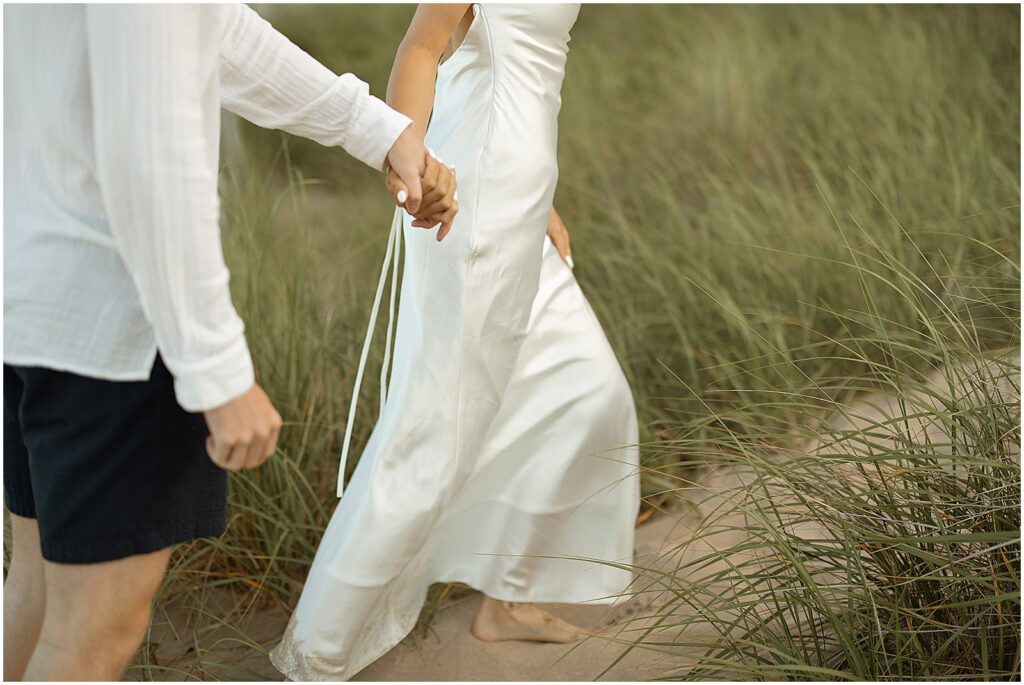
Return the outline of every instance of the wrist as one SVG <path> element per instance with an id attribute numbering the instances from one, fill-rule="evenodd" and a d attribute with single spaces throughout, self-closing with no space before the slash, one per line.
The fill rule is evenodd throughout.
<path id="1" fill-rule="evenodd" d="M 414 166 L 418 174 L 422 175 L 426 167 L 427 151 L 422 140 L 416 134 L 410 124 L 397 138 L 385 157 L 384 172 L 393 167 L 398 166 L 400 174 L 410 166 Z"/>
<path id="2" fill-rule="evenodd" d="M 347 150 L 354 156 L 372 167 L 383 171 L 391 153 L 407 133 L 412 124 L 412 120 L 391 108 L 382 101 L 371 96 L 364 105 L 364 109 L 357 118 L 350 137 L 353 142 L 352 149 Z"/>
<path id="3" fill-rule="evenodd" d="M 239 335 L 235 340 L 219 353 L 200 361 L 184 360 L 168 355 L 163 357 L 174 378 L 175 395 L 180 406 L 189 412 L 203 412 L 221 407 L 245 394 L 255 384 L 255 375 L 251 357 L 243 336 Z"/>

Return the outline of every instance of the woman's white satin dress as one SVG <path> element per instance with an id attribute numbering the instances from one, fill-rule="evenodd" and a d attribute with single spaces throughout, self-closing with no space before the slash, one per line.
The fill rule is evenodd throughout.
<path id="1" fill-rule="evenodd" d="M 448 237 L 441 243 L 401 213 L 402 230 L 392 232 L 396 250 L 404 233 L 405 253 L 390 381 L 377 424 L 324 535 L 286 634 L 270 655 L 276 667 L 294 680 L 346 680 L 397 644 L 414 626 L 431 583 L 460 581 L 496 599 L 517 602 L 614 602 L 632 580 L 630 572 L 612 564 L 632 562 L 635 517 L 638 509 L 637 420 L 629 386 L 587 300 L 545 233 L 557 181 L 557 118 L 569 36 L 579 5 L 474 5 L 475 17 L 461 46 L 439 67 L 434 108 L 426 144 L 457 172 L 460 211 Z"/>

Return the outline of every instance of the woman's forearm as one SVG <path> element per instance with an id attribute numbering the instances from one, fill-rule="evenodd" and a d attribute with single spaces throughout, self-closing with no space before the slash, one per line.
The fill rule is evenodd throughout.
<path id="1" fill-rule="evenodd" d="M 426 49 L 419 45 L 407 46 L 404 41 L 397 54 L 388 85 L 386 98 L 387 104 L 397 111 L 413 119 L 412 130 L 418 137 L 423 140 L 433 105 L 437 61 Z"/>
<path id="2" fill-rule="evenodd" d="M 437 67 L 443 48 L 469 6 L 468 4 L 420 5 L 397 52 L 387 89 L 387 102 L 392 108 L 413 119 L 413 131 L 423 139 L 433 106 L 434 90 Z"/>

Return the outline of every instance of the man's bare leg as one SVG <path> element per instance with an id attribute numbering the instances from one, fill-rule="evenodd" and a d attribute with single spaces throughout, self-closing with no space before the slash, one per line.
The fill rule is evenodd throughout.
<path id="1" fill-rule="evenodd" d="M 5 682 L 21 680 L 34 650 L 42 627 L 46 599 L 43 564 L 40 548 L 39 533 L 36 521 L 11 514 L 10 518 L 12 535 L 11 562 L 4 582 L 3 641 L 3 678 Z"/>
<path id="2" fill-rule="evenodd" d="M 120 680 L 145 635 L 151 615 L 152 599 L 164 576 L 170 553 L 168 549 L 109 562 L 77 565 L 45 562 L 46 606 L 41 635 L 25 674 L 25 680 Z"/>

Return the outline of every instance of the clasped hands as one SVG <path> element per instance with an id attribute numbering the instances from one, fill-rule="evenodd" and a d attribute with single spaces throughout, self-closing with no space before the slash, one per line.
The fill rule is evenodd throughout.
<path id="1" fill-rule="evenodd" d="M 457 186 L 454 169 L 445 165 L 428 152 L 424 152 L 424 165 L 419 177 L 419 189 L 415 188 L 415 184 L 406 184 L 400 175 L 390 164 L 390 160 L 385 163 L 386 177 L 385 183 L 397 206 L 401 207 L 413 217 L 412 226 L 427 229 L 439 226 L 436 237 L 437 241 L 441 241 L 448 234 L 458 210 L 458 204 L 455 198 Z"/>

